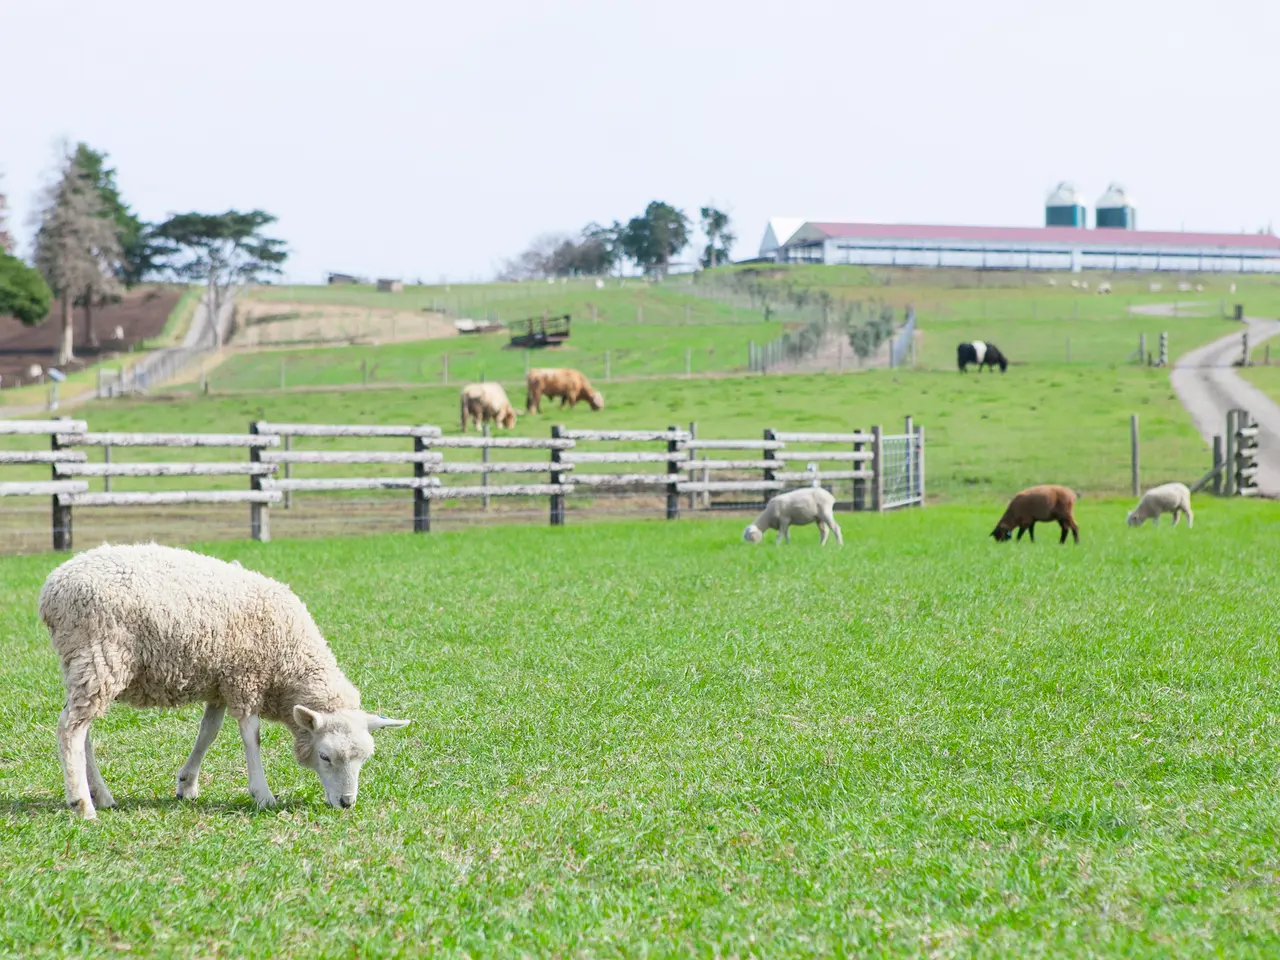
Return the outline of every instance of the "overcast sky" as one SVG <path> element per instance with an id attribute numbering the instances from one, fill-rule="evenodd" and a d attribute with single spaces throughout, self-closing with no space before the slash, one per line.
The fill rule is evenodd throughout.
<path id="1" fill-rule="evenodd" d="M 185 210 L 266 209 L 292 251 L 288 276 L 318 282 L 328 270 L 435 280 L 485 278 L 538 234 L 631 217 L 655 197 L 696 213 L 711 200 L 730 211 L 740 238 L 735 257 L 754 254 L 769 216 L 897 222 L 1038 225 L 1046 192 L 1060 179 L 1074 180 L 1089 205 L 1116 179 L 1135 197 L 1141 228 L 1255 231 L 1280 218 L 1280 134 L 1275 123 L 1280 5 L 1273 0 L 1118 0 L 1046 3 L 1032 0 L 634 2 L 367 0 L 221 0 L 212 7 L 161 0 L 0 0 L 0 55 L 6 86 L 0 117 L 0 173 L 26 253 L 29 210 L 63 137 L 110 153 L 125 198 L 148 220 Z"/>

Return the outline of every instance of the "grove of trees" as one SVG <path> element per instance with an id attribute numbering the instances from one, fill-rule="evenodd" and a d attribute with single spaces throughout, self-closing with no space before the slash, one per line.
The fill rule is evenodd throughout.
<path id="1" fill-rule="evenodd" d="M 126 289 L 148 279 L 170 279 L 207 284 L 210 306 L 216 316 L 231 286 L 279 273 L 287 255 L 283 241 L 265 236 L 262 230 L 276 219 L 262 210 L 175 214 L 160 224 L 145 223 L 123 199 L 107 154 L 82 143 L 62 151 L 50 183 L 41 193 L 34 221 L 36 232 L 32 268 L 13 255 L 13 238 L 6 228 L 4 195 L 0 193 L 0 315 L 11 315 L 30 326 L 46 320 L 53 298 L 58 300 L 61 329 L 55 362 L 62 366 L 75 358 L 73 311 L 77 305 L 85 311 L 88 346 L 99 346 L 94 311 L 119 299 Z"/>
<path id="2" fill-rule="evenodd" d="M 605 275 L 626 260 L 651 277 L 660 278 L 666 275 L 674 259 L 690 244 L 690 220 L 681 209 L 660 201 L 653 201 L 638 215 L 623 223 L 615 220 L 610 226 L 590 223 L 576 235 L 546 234 L 539 237 L 519 256 L 507 262 L 499 272 L 499 279 L 513 280 L 552 277 Z M 701 262 L 708 267 L 728 262 L 735 236 L 729 231 L 729 215 L 712 207 L 701 207 L 700 214 L 702 230 L 709 240 Z"/>

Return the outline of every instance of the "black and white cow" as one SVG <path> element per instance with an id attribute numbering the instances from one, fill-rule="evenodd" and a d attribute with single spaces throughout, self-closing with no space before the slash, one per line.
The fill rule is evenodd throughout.
<path id="1" fill-rule="evenodd" d="M 965 372 L 968 364 L 976 364 L 980 372 L 984 365 L 991 369 L 998 365 L 1003 373 L 1006 369 L 1008 362 L 1006 358 L 994 344 L 981 341 L 974 341 L 959 344 L 957 350 L 957 361 L 960 372 Z"/>

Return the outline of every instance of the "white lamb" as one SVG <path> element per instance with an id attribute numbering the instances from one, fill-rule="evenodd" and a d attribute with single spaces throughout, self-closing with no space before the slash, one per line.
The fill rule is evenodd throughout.
<path id="1" fill-rule="evenodd" d="M 329 805 L 345 808 L 356 803 L 360 768 L 375 751 L 371 731 L 408 724 L 361 711 L 359 692 L 345 677 L 306 608 L 287 586 L 235 564 L 155 544 L 105 545 L 73 557 L 49 574 L 39 597 L 39 611 L 60 660 L 68 698 L 57 727 L 68 804 L 89 820 L 96 816 L 95 808 L 115 805 L 94 759 L 88 728 L 117 699 L 138 707 L 172 707 L 193 702 L 206 703 L 196 744 L 177 777 L 177 797 L 193 800 L 199 793 L 199 768 L 229 709 L 238 723 L 246 754 L 250 792 L 260 808 L 276 803 L 264 775 L 260 751 L 260 717 L 283 723 L 293 734 L 296 761 L 318 772 Z"/>
<path id="2" fill-rule="evenodd" d="M 1151 488 L 1142 496 L 1138 505 L 1127 516 L 1128 526 L 1140 526 L 1148 519 L 1158 526 L 1158 517 L 1164 513 L 1172 513 L 1174 527 L 1179 523 L 1180 515 L 1185 513 L 1189 528 L 1193 526 L 1194 516 L 1190 503 L 1190 490 L 1184 483 L 1172 482 Z"/>
<path id="3" fill-rule="evenodd" d="M 754 521 L 744 529 L 743 540 L 755 544 L 760 543 L 766 530 L 777 529 L 775 544 L 790 543 L 789 527 L 793 525 L 805 525 L 816 522 L 821 533 L 820 546 L 825 545 L 830 532 L 834 531 L 838 544 L 843 545 L 842 532 L 833 515 L 834 496 L 826 490 L 818 487 L 809 487 L 799 489 L 774 497 Z"/>

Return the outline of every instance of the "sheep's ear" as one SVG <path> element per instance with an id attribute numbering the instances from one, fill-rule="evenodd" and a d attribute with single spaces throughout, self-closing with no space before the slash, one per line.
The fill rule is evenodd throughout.
<path id="1" fill-rule="evenodd" d="M 302 728 L 314 732 L 321 728 L 323 721 L 322 715 L 301 705 L 296 705 L 293 710 L 293 716 L 296 723 Z"/>
<path id="2" fill-rule="evenodd" d="M 407 719 L 394 719 L 379 715 L 366 713 L 367 728 L 370 732 L 385 728 L 400 728 L 409 725 L 411 721 Z"/>

